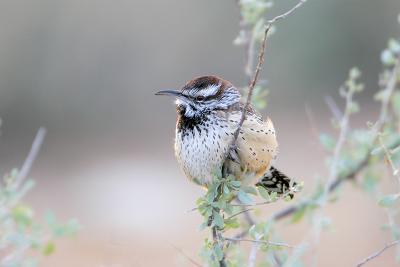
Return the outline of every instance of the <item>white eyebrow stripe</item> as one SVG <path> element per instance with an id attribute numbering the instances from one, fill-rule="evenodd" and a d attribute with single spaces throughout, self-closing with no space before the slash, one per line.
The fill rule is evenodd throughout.
<path id="1" fill-rule="evenodd" d="M 199 91 L 200 94 L 205 97 L 211 96 L 216 94 L 219 89 L 221 85 L 221 83 L 217 84 L 214 84 L 210 85 L 206 88 Z"/>

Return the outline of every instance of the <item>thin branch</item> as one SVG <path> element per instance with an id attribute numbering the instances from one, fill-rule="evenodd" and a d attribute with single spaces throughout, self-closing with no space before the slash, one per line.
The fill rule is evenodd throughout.
<path id="1" fill-rule="evenodd" d="M 39 129 L 33 142 L 30 150 L 28 155 L 25 160 L 20 170 L 16 179 L 16 184 L 19 185 L 27 176 L 30 171 L 33 164 L 40 150 L 42 144 L 44 140 L 46 133 L 46 129 L 42 127 Z"/>
<path id="2" fill-rule="evenodd" d="M 231 219 L 239 215 L 244 213 L 248 215 L 248 211 L 254 210 L 250 208 L 251 209 L 245 209 L 232 215 L 227 218 L 227 220 Z"/>
<path id="3" fill-rule="evenodd" d="M 245 204 L 241 202 L 237 197 L 236 200 L 238 203 L 237 205 L 233 205 L 233 206 L 237 206 L 242 207 L 244 215 L 244 217 L 247 222 L 250 226 L 254 225 L 256 222 L 249 212 L 249 211 L 253 209 L 252 208 L 248 209 L 247 210 Z"/>
<path id="4" fill-rule="evenodd" d="M 172 244 L 169 244 L 182 255 L 190 262 L 194 265 L 200 267 L 202 267 L 202 265 L 198 263 L 185 253 L 183 250 Z"/>
<path id="5" fill-rule="evenodd" d="M 340 109 L 337 104 L 331 96 L 327 95 L 324 99 L 326 104 L 337 121 L 340 121 L 342 119 L 343 115 L 342 111 Z"/>
<path id="6" fill-rule="evenodd" d="M 264 35 L 260 49 L 257 66 L 256 65 L 255 73 L 251 82 L 248 89 L 248 93 L 247 97 L 246 102 L 242 110 L 241 118 L 239 122 L 238 126 L 234 134 L 234 136 L 232 142 L 231 147 L 235 147 L 235 144 L 242 126 L 246 117 L 246 112 L 250 106 L 253 93 L 255 85 L 256 85 L 262 65 L 264 61 L 264 58 L 266 43 L 268 32 L 271 27 L 269 23 L 269 27 L 267 26 L 265 30 Z"/>
<path id="7" fill-rule="evenodd" d="M 255 224 L 256 224 L 256 222 L 253 217 L 249 211 L 247 211 L 244 213 L 244 217 L 248 224 L 251 226 Z M 248 210 L 253 210 L 251 209 L 250 209 Z"/>
<path id="8" fill-rule="evenodd" d="M 273 202 L 271 201 L 266 201 L 264 202 L 260 202 L 252 204 L 232 204 L 232 206 L 242 207 L 246 207 L 259 206 L 269 204 Z"/>
<path id="9" fill-rule="evenodd" d="M 386 250 L 394 246 L 399 244 L 400 242 L 400 240 L 397 240 L 385 245 L 383 248 L 376 252 L 372 254 L 366 258 L 356 265 L 358 267 L 359 267 L 365 264 L 369 261 L 374 259 L 378 257 Z"/>
<path id="10" fill-rule="evenodd" d="M 332 163 L 330 167 L 329 177 L 328 182 L 325 188 L 324 193 L 325 194 L 329 192 L 329 186 L 331 182 L 337 178 L 338 172 L 338 164 L 341 154 L 342 148 L 344 147 L 349 129 L 349 125 L 350 117 L 351 113 L 349 111 L 349 107 L 352 103 L 353 93 L 354 92 L 348 91 L 345 96 L 346 102 L 345 112 L 340 121 L 340 130 L 338 139 L 336 145 L 334 149 Z"/>
<path id="11" fill-rule="evenodd" d="M 267 29 L 268 27 L 270 28 L 273 24 L 279 20 L 283 19 L 290 15 L 291 14 L 297 9 L 303 5 L 307 0 L 300 0 L 295 6 L 286 12 L 280 15 L 275 17 L 267 22 Z"/>
<path id="12" fill-rule="evenodd" d="M 236 238 L 232 238 L 224 237 L 225 240 L 233 242 L 249 242 L 263 244 L 274 246 L 287 247 L 292 249 L 296 247 L 294 247 L 285 243 L 275 242 L 263 240 L 249 239 Z"/>
<path id="13" fill-rule="evenodd" d="M 275 266 L 280 267 L 284 266 L 283 265 L 281 260 L 277 254 L 278 253 L 273 253 L 273 259 L 275 262 Z"/>
<path id="14" fill-rule="evenodd" d="M 248 267 L 255 267 L 257 258 L 257 255 L 259 248 L 260 245 L 259 242 L 253 242 L 249 256 L 248 262 Z M 261 236 L 257 236 L 255 241 L 259 241 L 260 239 L 258 238 L 262 236 L 260 235 Z"/>
<path id="15" fill-rule="evenodd" d="M 259 51 L 258 60 L 255 70 L 253 78 L 250 83 L 247 96 L 246 102 L 242 110 L 242 114 L 237 128 L 234 134 L 233 141 L 232 139 L 231 147 L 235 147 L 235 144 L 242 126 L 246 117 L 246 112 L 250 106 L 255 85 L 256 85 L 264 60 L 265 51 L 267 40 L 268 33 L 271 28 L 275 22 L 285 18 L 291 14 L 297 9 L 304 4 L 308 0 L 300 0 L 295 6 L 286 12 L 282 14 L 275 17 L 267 22 L 265 29 L 264 34 Z"/>
<path id="16" fill-rule="evenodd" d="M 212 226 L 212 236 L 214 243 L 215 243 L 220 246 L 221 246 L 221 251 L 223 251 L 224 243 L 224 239 L 223 241 L 222 236 L 220 232 L 217 227 L 218 226 Z M 227 265 L 225 259 L 225 253 L 223 252 L 222 258 L 219 262 L 219 267 L 226 267 Z"/>

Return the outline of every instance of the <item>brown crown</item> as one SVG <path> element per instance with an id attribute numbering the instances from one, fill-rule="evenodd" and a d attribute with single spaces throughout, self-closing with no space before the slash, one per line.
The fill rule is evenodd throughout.
<path id="1" fill-rule="evenodd" d="M 211 76 L 203 76 L 195 78 L 187 82 L 182 89 L 183 90 L 189 90 L 195 88 L 199 90 L 205 89 L 206 88 L 211 85 L 216 85 L 221 84 L 220 90 L 218 91 L 222 93 L 226 88 L 232 87 L 232 85 L 230 82 L 219 77 L 210 75 Z"/>

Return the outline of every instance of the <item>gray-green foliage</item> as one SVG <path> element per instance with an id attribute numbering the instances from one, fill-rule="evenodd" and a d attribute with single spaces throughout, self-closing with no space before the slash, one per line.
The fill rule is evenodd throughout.
<path id="1" fill-rule="evenodd" d="M 200 255 L 207 262 L 209 266 L 219 266 L 219 262 L 222 258 L 224 249 L 236 255 L 235 257 L 227 259 L 229 266 L 243 266 L 242 260 L 236 244 L 232 244 L 227 245 L 224 234 L 229 232 L 229 230 L 236 229 L 241 227 L 238 217 L 247 205 L 252 206 L 254 202 L 251 196 L 258 194 L 254 187 L 244 186 L 241 182 L 236 180 L 234 176 L 230 175 L 224 178 L 221 172 L 216 172 L 214 176 L 213 183 L 209 185 L 207 192 L 204 197 L 197 199 L 197 209 L 204 219 L 200 229 L 204 229 L 208 227 L 215 228 L 222 235 L 218 237 L 220 242 L 215 242 L 215 240 L 206 239 Z M 249 233 L 251 237 L 257 237 L 258 240 L 268 241 L 269 233 L 273 222 L 263 222 L 249 227 Z M 264 189 L 259 186 L 258 191 L 260 195 L 266 202 L 271 203 L 278 199 L 276 192 L 270 194 Z M 264 244 L 261 248 L 266 250 L 269 247 L 275 247 Z M 240 204 L 233 204 L 232 199 L 237 199 Z"/>
<path id="2" fill-rule="evenodd" d="M 201 230 L 207 227 L 214 227 L 216 231 L 221 231 L 221 232 L 239 227 L 239 223 L 236 217 L 232 217 L 239 209 L 231 204 L 231 200 L 240 194 L 244 198 L 249 198 L 245 192 L 241 188 L 241 183 L 235 180 L 231 175 L 223 179 L 221 172 L 216 172 L 212 184 L 209 185 L 206 195 L 198 200 L 197 203 L 198 210 L 203 217 L 204 221 L 201 226 Z M 223 242 L 215 242 L 206 238 L 201 254 L 202 258 L 211 266 L 219 266 L 219 262 L 222 260 L 224 247 Z"/>
<path id="3" fill-rule="evenodd" d="M 51 212 L 47 213 L 40 223 L 35 216 L 35 212 L 23 199 L 28 191 L 34 186 L 34 181 L 29 179 L 20 183 L 18 177 L 18 170 L 14 169 L 0 180 L 0 266 L 5 267 L 24 267 L 37 266 L 38 262 L 38 257 L 41 255 L 47 256 L 53 253 L 55 249 L 55 240 L 58 238 L 71 235 L 78 231 L 80 227 L 77 221 L 72 219 L 65 223 L 59 223 Z"/>
<path id="4" fill-rule="evenodd" d="M 339 90 L 339 94 L 346 104 L 341 116 L 332 120 L 333 128 L 337 130 L 338 134 L 321 133 L 320 143 L 330 155 L 326 160 L 328 171 L 327 179 L 320 177 L 316 180 L 315 185 L 311 185 L 314 189 L 310 195 L 297 198 L 296 203 L 292 204 L 292 212 L 287 213 L 291 223 L 297 223 L 308 217 L 314 228 L 317 221 L 318 226 L 314 232 L 326 229 L 335 222 L 321 212 L 327 203 L 337 200 L 339 196 L 334 193 L 338 185 L 349 179 L 376 199 L 376 203 L 384 208 L 389 220 L 381 229 L 391 232 L 393 240 L 398 240 L 400 236 L 398 221 L 400 190 L 400 176 L 399 172 L 400 156 L 400 45 L 398 40 L 391 38 L 381 56 L 383 70 L 379 78 L 379 87 L 374 99 L 381 104 L 380 114 L 376 122 L 367 122 L 365 127 L 353 129 L 350 122 L 353 114 L 363 109 L 356 100 L 358 94 L 362 93 L 364 87 L 361 81 L 361 71 L 357 68 L 351 69 L 347 80 Z M 244 186 L 232 176 L 223 177 L 221 173 L 217 173 L 205 196 L 197 200 L 197 207 L 204 220 L 201 229 L 210 228 L 215 237 L 206 239 L 201 254 L 207 266 L 221 266 L 221 259 L 229 266 L 253 266 L 254 262 L 250 262 L 250 258 L 238 242 L 232 242 L 232 233 L 240 233 L 240 238 L 247 237 L 260 250 L 256 266 L 276 266 L 277 258 L 283 266 L 306 266 L 302 258 L 309 248 L 307 242 L 296 245 L 296 249 L 288 250 L 286 246 L 273 245 L 279 235 L 274 229 L 274 225 L 278 223 L 274 218 L 256 222 L 243 222 L 238 219 L 246 208 L 270 203 L 279 199 L 275 193 L 270 194 L 264 189 Z M 256 0 L 238 0 L 241 11 L 241 29 L 233 44 L 246 46 L 248 57 L 246 73 L 250 80 L 254 66 L 253 58 L 264 32 L 265 14 L 272 6 L 272 1 Z M 265 99 L 267 92 L 263 86 L 256 85 L 253 102 L 259 108 L 264 108 L 266 104 Z M 393 176 L 397 178 L 399 185 L 393 192 L 383 193 L 379 182 Z M 256 194 L 263 199 L 264 203 L 256 203 L 253 199 Z M 235 198 L 241 204 L 232 204 Z"/>

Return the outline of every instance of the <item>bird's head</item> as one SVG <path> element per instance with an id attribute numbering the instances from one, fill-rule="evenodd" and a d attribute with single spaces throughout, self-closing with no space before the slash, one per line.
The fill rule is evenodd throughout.
<path id="1" fill-rule="evenodd" d="M 214 110 L 223 110 L 227 109 L 233 105 L 239 103 L 240 99 L 240 93 L 232 84 L 225 80 L 215 76 L 202 76 L 189 81 L 185 84 L 181 90 L 165 90 L 157 92 L 156 95 L 168 95 L 176 97 L 176 103 L 178 111 L 181 115 L 190 118 L 195 117 L 199 117 Z"/>

